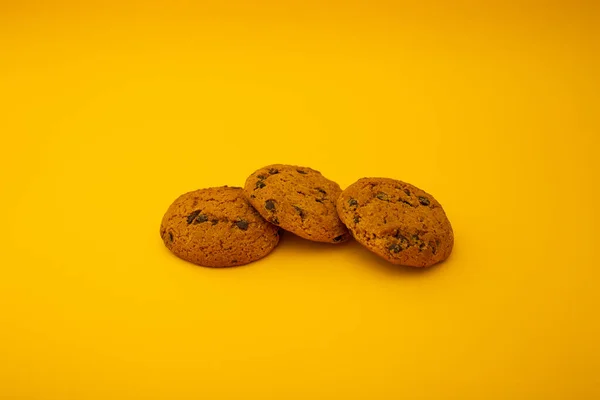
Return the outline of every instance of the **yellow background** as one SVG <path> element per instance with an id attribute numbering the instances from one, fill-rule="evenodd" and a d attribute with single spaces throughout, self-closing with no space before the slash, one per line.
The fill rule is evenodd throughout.
<path id="1" fill-rule="evenodd" d="M 4 2 L 0 5 L 0 202 L 2 215 L 0 265 L 0 398 L 13 399 L 589 399 L 600 397 L 600 353 L 598 231 L 598 134 L 599 12 L 594 2 L 466 3 L 339 2 L 149 2 L 130 5 Z M 287 235 L 270 257 L 242 268 L 218 270 L 196 267 L 172 256 L 159 240 L 159 223 L 165 209 L 179 194 L 202 187 L 243 184 L 246 176 L 269 162 L 311 166 L 345 187 L 362 176 L 385 176 L 405 180 L 430 191 L 443 204 L 455 230 L 456 247 L 448 262 L 425 271 L 390 266 L 353 242 L 339 246 L 315 244 Z"/>

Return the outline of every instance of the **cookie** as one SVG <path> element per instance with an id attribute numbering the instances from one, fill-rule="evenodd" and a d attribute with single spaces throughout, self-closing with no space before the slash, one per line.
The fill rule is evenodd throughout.
<path id="1" fill-rule="evenodd" d="M 433 196 L 414 186 L 401 181 L 385 178 L 362 178 L 343 191 L 337 202 L 337 210 L 340 217 L 357 241 L 376 254 L 395 264 L 417 267 L 430 266 L 446 259 L 452 251 L 454 240 L 452 227 L 441 205 Z"/>
<path id="2" fill-rule="evenodd" d="M 242 188 L 226 187 L 203 189 L 187 193 L 177 198 L 167 211 L 162 220 L 160 234 L 167 248 L 177 256 L 192 263 L 208 267 L 226 267 L 246 264 L 264 257 L 274 249 L 279 241 L 279 228 L 265 221 L 245 199 Z"/>
<path id="3" fill-rule="evenodd" d="M 267 166 L 256 171 L 246 180 L 244 191 L 248 200 L 265 219 L 274 224 L 303 238 L 314 241 L 332 243 L 340 243 L 346 241 L 350 236 L 346 228 L 339 218 L 335 208 L 335 203 L 341 191 L 338 184 L 326 178 L 318 171 L 305 167 L 278 164 Z"/>

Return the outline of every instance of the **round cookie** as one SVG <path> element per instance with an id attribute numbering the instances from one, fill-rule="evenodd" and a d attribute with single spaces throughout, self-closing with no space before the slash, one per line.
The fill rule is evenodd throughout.
<path id="1" fill-rule="evenodd" d="M 274 249 L 279 241 L 279 228 L 265 221 L 250 205 L 245 198 L 242 188 L 224 187 L 203 189 L 187 193 L 177 198 L 167 211 L 162 220 L 160 234 L 167 248 L 177 256 L 198 265 L 209 267 L 226 267 L 246 264 L 264 257 Z"/>
<path id="2" fill-rule="evenodd" d="M 261 215 L 270 222 L 301 237 L 314 241 L 332 243 L 340 243 L 348 240 L 350 236 L 346 228 L 339 218 L 335 208 L 335 203 L 342 190 L 337 183 L 327 179 L 318 171 L 305 167 L 276 164 L 267 166 L 256 171 L 246 180 L 244 191 L 248 200 Z"/>
<path id="3" fill-rule="evenodd" d="M 376 254 L 395 264 L 417 267 L 430 266 L 446 259 L 452 251 L 454 240 L 452 227 L 440 203 L 423 190 L 404 182 L 386 178 L 362 178 L 343 191 L 337 201 L 337 210 L 341 219 L 349 229 L 357 241 Z"/>

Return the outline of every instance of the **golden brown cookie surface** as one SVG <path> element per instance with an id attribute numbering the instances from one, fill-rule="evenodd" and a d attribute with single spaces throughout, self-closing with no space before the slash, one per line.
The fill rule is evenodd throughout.
<path id="1" fill-rule="evenodd" d="M 338 184 L 326 178 L 319 172 L 310 168 L 297 166 L 276 164 L 267 166 L 256 171 L 247 179 L 244 190 L 247 198 L 260 214 L 270 222 L 284 229 L 304 238 L 315 241 L 333 243 L 340 243 L 346 241 L 349 237 L 348 231 L 337 215 L 335 203 L 341 191 Z"/>
<path id="2" fill-rule="evenodd" d="M 362 178 L 343 191 L 337 201 L 337 210 L 340 217 L 352 233 L 356 240 L 373 252 L 395 264 L 419 267 L 430 266 L 446 259 L 451 253 L 455 241 L 451 225 L 440 203 L 429 194 L 413 185 L 400 181 L 387 178 Z"/>
<path id="3" fill-rule="evenodd" d="M 244 197 L 242 188 L 219 187 L 199 190 L 187 193 L 177 198 L 164 215 L 161 225 L 160 234 L 167 248 L 180 258 L 202 266 L 213 267 L 226 267 L 246 264 L 264 257 L 274 249 L 279 241 L 279 228 L 265 221 L 250 205 Z"/>

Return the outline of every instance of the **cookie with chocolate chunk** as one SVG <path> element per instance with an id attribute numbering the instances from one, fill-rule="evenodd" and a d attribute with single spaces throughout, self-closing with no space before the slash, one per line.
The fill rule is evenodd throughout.
<path id="1" fill-rule="evenodd" d="M 346 228 L 337 215 L 335 203 L 341 191 L 338 184 L 326 178 L 318 171 L 305 167 L 277 164 L 267 166 L 256 171 L 246 180 L 244 189 L 246 197 L 251 204 L 265 219 L 274 224 L 301 237 L 314 241 L 332 243 L 340 243 L 346 241 L 350 236 Z"/>
<path id="2" fill-rule="evenodd" d="M 203 189 L 187 193 L 177 198 L 167 211 L 162 220 L 160 234 L 167 248 L 177 256 L 192 263 L 208 267 L 226 267 L 246 264 L 264 257 L 276 247 L 279 241 L 279 228 L 265 221 L 245 199 L 242 188 L 226 187 Z"/>
<path id="3" fill-rule="evenodd" d="M 337 210 L 340 217 L 357 241 L 376 254 L 395 264 L 417 267 L 430 266 L 446 259 L 452 251 L 454 240 L 452 227 L 440 203 L 430 194 L 410 184 L 401 181 L 385 178 L 362 178 L 343 191 L 337 201 Z"/>

